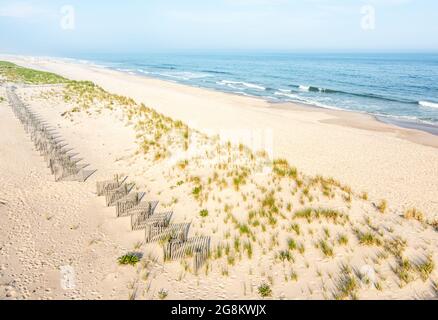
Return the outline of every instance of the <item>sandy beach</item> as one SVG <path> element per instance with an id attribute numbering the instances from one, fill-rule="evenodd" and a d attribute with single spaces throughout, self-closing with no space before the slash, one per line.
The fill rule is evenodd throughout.
<path id="1" fill-rule="evenodd" d="M 437 262 L 438 235 L 430 223 L 438 220 L 438 136 L 425 132 L 383 123 L 366 114 L 322 109 L 296 104 L 274 104 L 258 99 L 202 89 L 58 59 L 0 56 L 0 60 L 9 61 L 24 67 L 51 72 L 75 81 L 90 80 L 110 93 L 131 98 L 176 121 L 180 120 L 194 130 L 193 136 L 198 137 L 198 154 L 192 155 L 181 173 L 176 167 L 179 160 L 159 162 L 147 153 L 139 153 L 139 122 L 128 116 L 131 109 L 113 107 L 97 102 L 80 112 L 71 112 L 74 103 L 63 98 L 62 87 L 16 84 L 18 96 L 58 131 L 74 150 L 98 171 L 84 183 L 54 182 L 8 105 L 5 82 L 0 89 L 4 101 L 0 101 L 0 186 L 0 242 L 0 298 L 83 299 L 156 299 L 164 289 L 169 299 L 260 299 L 257 289 L 264 282 L 270 282 L 274 299 L 337 299 L 339 265 L 349 263 L 353 270 L 372 265 L 377 279 L 357 286 L 357 299 L 375 299 L 432 298 L 435 294 L 436 269 L 423 280 L 415 266 L 405 272 L 412 273 L 412 280 L 400 286 L 399 256 L 386 251 L 394 239 L 402 238 L 406 241 L 404 255 L 414 264 L 429 256 Z M 215 255 L 219 242 L 234 242 L 234 262 L 217 257 L 198 275 L 193 274 L 180 262 L 163 263 L 159 246 L 142 243 L 144 231 L 130 232 L 128 218 L 117 219 L 114 214 L 95 193 L 95 183 L 122 172 L 136 183 L 136 188 L 146 192 L 148 199 L 160 201 L 159 211 L 173 210 L 175 223 L 191 222 L 191 235 L 211 235 Z M 203 182 L 205 199 L 193 200 L 194 176 L 205 182 L 214 170 L 220 172 L 218 180 L 227 177 L 227 171 L 216 164 L 209 165 L 202 162 L 202 157 L 209 158 L 219 143 L 209 137 L 225 133 L 232 136 L 259 133 L 273 159 L 284 159 L 303 174 L 303 182 L 319 176 L 341 182 L 332 185 L 334 196 L 325 198 L 323 192 L 309 182 L 308 191 L 300 191 L 300 182 L 249 174 L 244 176 L 247 184 L 233 188 Z M 258 231 L 247 232 L 234 228 L 230 221 L 237 220 L 237 225 L 250 224 L 249 212 L 266 208 L 265 189 L 275 191 L 277 223 L 258 238 Z M 324 220 L 300 224 L 301 232 L 290 230 L 294 214 L 307 207 L 319 208 L 324 205 L 350 214 L 346 224 L 328 223 Z M 116 258 L 130 250 L 140 250 L 145 254 L 141 266 L 131 267 L 117 265 Z M 74 290 L 60 288 L 59 269 L 67 264 L 74 267 L 77 280 Z M 363 244 L 357 229 L 373 231 L 380 240 L 369 247 Z M 404 218 L 405 212 L 414 207 L 425 215 L 421 222 Z M 281 257 L 282 248 L 289 246 L 294 258 Z M 329 255 L 320 239 L 324 238 L 334 251 Z M 341 245 L 338 238 L 343 234 L 349 237 L 348 244 Z M 384 198 L 388 207 L 380 212 L 376 208 Z M 208 217 L 200 217 L 199 211 L 208 208 Z M 296 247 L 288 240 L 291 235 L 298 240 Z M 238 247 L 235 239 L 240 235 L 244 239 Z M 254 247 L 250 254 L 246 244 L 251 242 Z M 172 143 L 168 152 L 174 153 Z"/>

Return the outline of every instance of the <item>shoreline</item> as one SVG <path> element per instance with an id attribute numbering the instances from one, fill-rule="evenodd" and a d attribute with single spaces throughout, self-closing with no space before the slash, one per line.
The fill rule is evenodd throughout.
<path id="1" fill-rule="evenodd" d="M 392 126 L 405 129 L 409 129 L 428 133 L 438 137 L 438 124 L 436 125 L 419 120 L 408 120 L 397 116 L 373 114 L 365 111 L 351 110 L 334 107 L 326 107 L 320 106 L 310 103 L 291 101 L 275 101 L 259 96 L 252 95 L 244 93 L 230 92 L 223 91 L 219 89 L 205 87 L 183 83 L 173 80 L 147 75 L 143 73 L 135 71 L 126 71 L 97 63 L 89 60 L 85 60 L 70 58 L 49 58 L 47 59 L 60 59 L 61 61 L 65 60 L 66 62 L 80 65 L 84 65 L 100 69 L 109 70 L 133 76 L 136 76 L 152 80 L 156 80 L 194 88 L 236 96 L 247 98 L 259 99 L 272 105 L 287 105 L 291 107 L 295 107 L 297 106 L 311 108 L 318 110 L 326 110 L 329 112 L 351 113 L 368 116 L 381 123 Z M 417 142 L 424 145 L 424 138 L 417 141 Z M 438 144 L 428 144 L 426 141 L 426 145 L 438 147 Z M 410 140 L 414 142 L 416 140 Z"/>
<path id="2" fill-rule="evenodd" d="M 98 64 L 92 61 L 58 57 L 42 57 L 0 54 L 0 59 L 13 59 L 9 61 L 19 60 L 30 61 L 27 66 L 44 71 L 57 73 L 50 68 L 44 68 L 39 64 L 33 64 L 37 61 L 47 61 L 57 63 L 73 64 L 79 67 L 109 72 L 156 82 L 189 88 L 202 91 L 246 99 L 256 100 L 267 105 L 272 108 L 289 108 L 293 113 L 293 110 L 316 112 L 323 112 L 337 118 L 325 121 L 323 123 L 345 126 L 353 128 L 373 131 L 392 132 L 398 134 L 401 138 L 412 142 L 431 147 L 438 148 L 438 126 L 424 122 L 411 120 L 413 121 L 391 116 L 378 115 L 361 111 L 332 108 L 327 108 L 320 106 L 298 102 L 276 102 L 260 97 L 223 91 L 216 89 L 187 84 L 133 72 L 122 71 L 111 67 Z"/>
<path id="3" fill-rule="evenodd" d="M 265 98 L 247 94 L 242 94 L 223 91 L 216 89 L 182 83 L 175 81 L 163 79 L 159 77 L 155 77 L 135 72 L 124 71 L 101 65 L 96 65 L 90 61 L 90 66 L 97 68 L 119 72 L 133 76 L 137 76 L 151 80 L 156 80 L 203 90 L 247 98 L 257 99 L 266 102 L 274 107 L 277 105 L 284 105 L 293 108 L 306 108 L 330 112 L 344 119 L 344 114 L 352 113 L 357 115 L 361 115 L 367 118 L 371 118 L 377 122 L 401 129 L 407 129 L 424 132 L 438 137 L 438 125 L 434 125 L 426 122 L 405 119 L 389 115 L 379 115 L 371 113 L 354 110 L 343 109 L 334 107 L 324 107 L 309 103 L 289 101 L 273 101 Z M 424 145 L 424 140 L 417 140 L 410 140 Z M 438 144 L 430 144 L 426 142 L 425 145 L 436 147 L 438 148 Z M 343 123 L 342 119 L 338 122 L 333 122 L 333 124 L 339 123 L 337 124 Z M 369 130 L 373 130 L 373 125 L 368 126 Z M 73 63 L 83 64 L 79 60 Z M 367 125 L 360 128 L 366 129 Z"/>

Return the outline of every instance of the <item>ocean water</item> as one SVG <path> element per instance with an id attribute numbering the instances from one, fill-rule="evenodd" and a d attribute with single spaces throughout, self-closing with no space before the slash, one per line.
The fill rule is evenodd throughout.
<path id="1" fill-rule="evenodd" d="M 358 111 L 379 116 L 438 125 L 438 54 L 146 54 L 140 55 L 90 55 L 73 57 L 113 69 L 190 85 L 243 95 L 259 97 L 274 102 L 298 102 L 319 107 Z"/>

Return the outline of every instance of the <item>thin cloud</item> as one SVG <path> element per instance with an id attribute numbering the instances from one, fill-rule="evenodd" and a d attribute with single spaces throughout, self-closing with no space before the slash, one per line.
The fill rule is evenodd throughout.
<path id="1" fill-rule="evenodd" d="M 31 3 L 19 2 L 3 5 L 0 6 L 0 17 L 19 18 L 19 19 L 36 17 L 43 15 L 47 13 L 44 9 L 37 7 Z"/>

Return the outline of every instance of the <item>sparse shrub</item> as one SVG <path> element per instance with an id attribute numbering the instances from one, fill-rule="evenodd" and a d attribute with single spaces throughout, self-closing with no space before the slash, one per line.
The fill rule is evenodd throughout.
<path id="1" fill-rule="evenodd" d="M 131 265 L 133 266 L 137 264 L 140 260 L 140 255 L 136 253 L 129 253 L 127 254 L 122 256 L 118 258 L 118 263 L 121 265 Z"/>
<path id="2" fill-rule="evenodd" d="M 272 296 L 272 291 L 269 285 L 270 284 L 264 283 L 258 287 L 258 291 L 259 295 L 263 298 L 266 298 Z"/>

